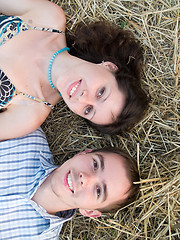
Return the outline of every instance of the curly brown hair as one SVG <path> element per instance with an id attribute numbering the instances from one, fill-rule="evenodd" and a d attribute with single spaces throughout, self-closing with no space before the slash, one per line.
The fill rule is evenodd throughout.
<path id="1" fill-rule="evenodd" d="M 122 111 L 113 123 L 104 125 L 95 124 L 87 120 L 90 124 L 94 126 L 102 132 L 110 134 L 127 132 L 138 122 L 142 119 L 148 107 L 149 98 L 142 88 L 141 85 L 141 79 L 143 64 L 143 56 L 140 44 L 135 38 L 131 31 L 122 29 L 106 21 L 98 21 L 100 22 L 95 22 L 88 25 L 82 23 L 78 24 L 73 34 L 67 33 L 67 43 L 70 48 L 70 54 L 93 63 L 100 63 L 103 61 L 112 61 L 119 69 L 114 73 L 120 90 L 123 90 L 126 96 L 126 102 Z"/>

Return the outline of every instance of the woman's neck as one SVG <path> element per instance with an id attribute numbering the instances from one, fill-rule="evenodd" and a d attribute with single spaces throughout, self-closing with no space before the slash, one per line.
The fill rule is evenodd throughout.
<path id="1" fill-rule="evenodd" d="M 68 81 L 66 80 L 70 78 L 71 78 L 72 81 L 73 75 L 71 69 L 76 69 L 76 67 L 79 63 L 84 62 L 84 60 L 77 57 L 73 56 L 69 53 L 66 51 L 57 56 L 57 58 L 54 62 L 52 66 L 52 79 L 53 83 L 58 90 L 59 88 L 59 91 L 63 90 L 64 82 Z"/>

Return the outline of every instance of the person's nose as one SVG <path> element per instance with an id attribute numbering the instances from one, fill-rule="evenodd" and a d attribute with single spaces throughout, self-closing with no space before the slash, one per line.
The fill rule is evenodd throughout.
<path id="1" fill-rule="evenodd" d="M 91 173 L 92 174 L 88 173 L 82 172 L 79 174 L 79 180 L 81 187 L 86 188 L 88 186 L 89 186 L 97 181 L 95 174 Z"/>
<path id="2" fill-rule="evenodd" d="M 91 95 L 89 94 L 87 90 L 83 90 L 80 94 L 79 96 L 79 100 L 81 103 L 88 104 L 93 104 L 93 99 Z"/>

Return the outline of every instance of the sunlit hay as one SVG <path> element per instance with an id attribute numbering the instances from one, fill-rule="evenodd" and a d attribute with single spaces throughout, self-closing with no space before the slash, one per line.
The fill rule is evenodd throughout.
<path id="1" fill-rule="evenodd" d="M 67 17 L 67 27 L 69 31 L 73 31 L 73 27 L 78 23 L 82 21 L 85 23 L 103 19 L 111 21 L 126 29 L 130 29 L 140 41 L 144 50 L 144 67 L 143 85 L 146 91 L 151 97 L 151 102 L 150 107 L 146 115 L 142 121 L 134 127 L 132 131 L 124 136 L 105 136 L 87 125 L 84 120 L 74 114 L 60 101 L 43 126 L 49 142 L 50 147 L 54 155 L 56 163 L 61 163 L 76 153 L 85 149 L 97 148 L 107 146 L 113 146 L 120 147 L 128 151 L 137 161 L 141 179 L 141 189 L 139 199 L 128 207 L 120 210 L 115 214 L 104 214 L 101 218 L 95 219 L 84 218 L 77 211 L 75 219 L 64 225 L 60 235 L 60 239 L 89 240 L 131 239 L 136 240 L 144 239 L 163 240 L 167 239 L 176 240 L 180 238 L 180 205 L 179 193 L 180 185 L 180 169 L 179 108 L 179 90 L 180 62 L 179 39 L 180 28 L 179 25 L 179 18 L 180 2 L 177 0 L 152 1 L 152 0 L 131 1 L 109 0 L 105 1 L 91 0 L 60 0 L 62 1 L 53 1 L 63 7 Z"/>

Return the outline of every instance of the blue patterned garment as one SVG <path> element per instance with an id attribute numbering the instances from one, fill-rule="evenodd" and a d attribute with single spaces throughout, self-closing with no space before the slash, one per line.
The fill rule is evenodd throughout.
<path id="1" fill-rule="evenodd" d="M 48 28 L 42 27 L 31 26 L 22 21 L 19 17 L 13 16 L 8 16 L 1 14 L 0 15 L 0 45 L 1 45 L 5 43 L 14 36 L 23 31 L 29 30 L 31 29 L 43 31 L 54 32 L 64 34 L 64 32 L 60 30 Z"/>
<path id="2" fill-rule="evenodd" d="M 32 29 L 42 31 L 54 32 L 63 34 L 65 33 L 59 30 L 49 28 L 30 26 L 24 22 L 18 17 L 12 16 L 8 16 L 1 14 L 0 15 L 0 46 L 4 44 L 9 40 L 21 32 Z M 0 109 L 5 108 L 6 104 L 10 102 L 13 97 L 14 96 L 19 94 L 27 97 L 36 101 L 41 102 L 48 106 L 53 110 L 54 106 L 47 102 L 37 98 L 21 92 L 15 91 L 15 87 L 8 78 L 2 70 L 0 68 Z"/>
<path id="3" fill-rule="evenodd" d="M 15 87 L 14 86 L 8 78 L 0 68 L 0 109 L 4 107 L 13 97 L 15 91 Z"/>
<path id="4" fill-rule="evenodd" d="M 18 34 L 18 33 L 23 31 L 28 30 L 28 26 L 24 23 L 23 22 L 20 18 L 12 16 L 8 16 L 1 14 L 0 17 L 0 46 L 6 42 L 6 41 L 10 39 L 14 36 Z"/>
<path id="5" fill-rule="evenodd" d="M 59 212 L 55 215 L 50 215 L 40 206 L 33 201 L 31 199 L 35 192 L 41 184 L 53 170 L 57 168 L 53 163 L 53 158 L 48 146 L 43 130 L 39 129 L 34 132 L 23 137 L 0 142 L 0 217 L 0 239 L 3 240 L 48 240 L 59 239 L 59 234 L 64 222 L 69 221 L 76 210 L 72 210 Z"/>

